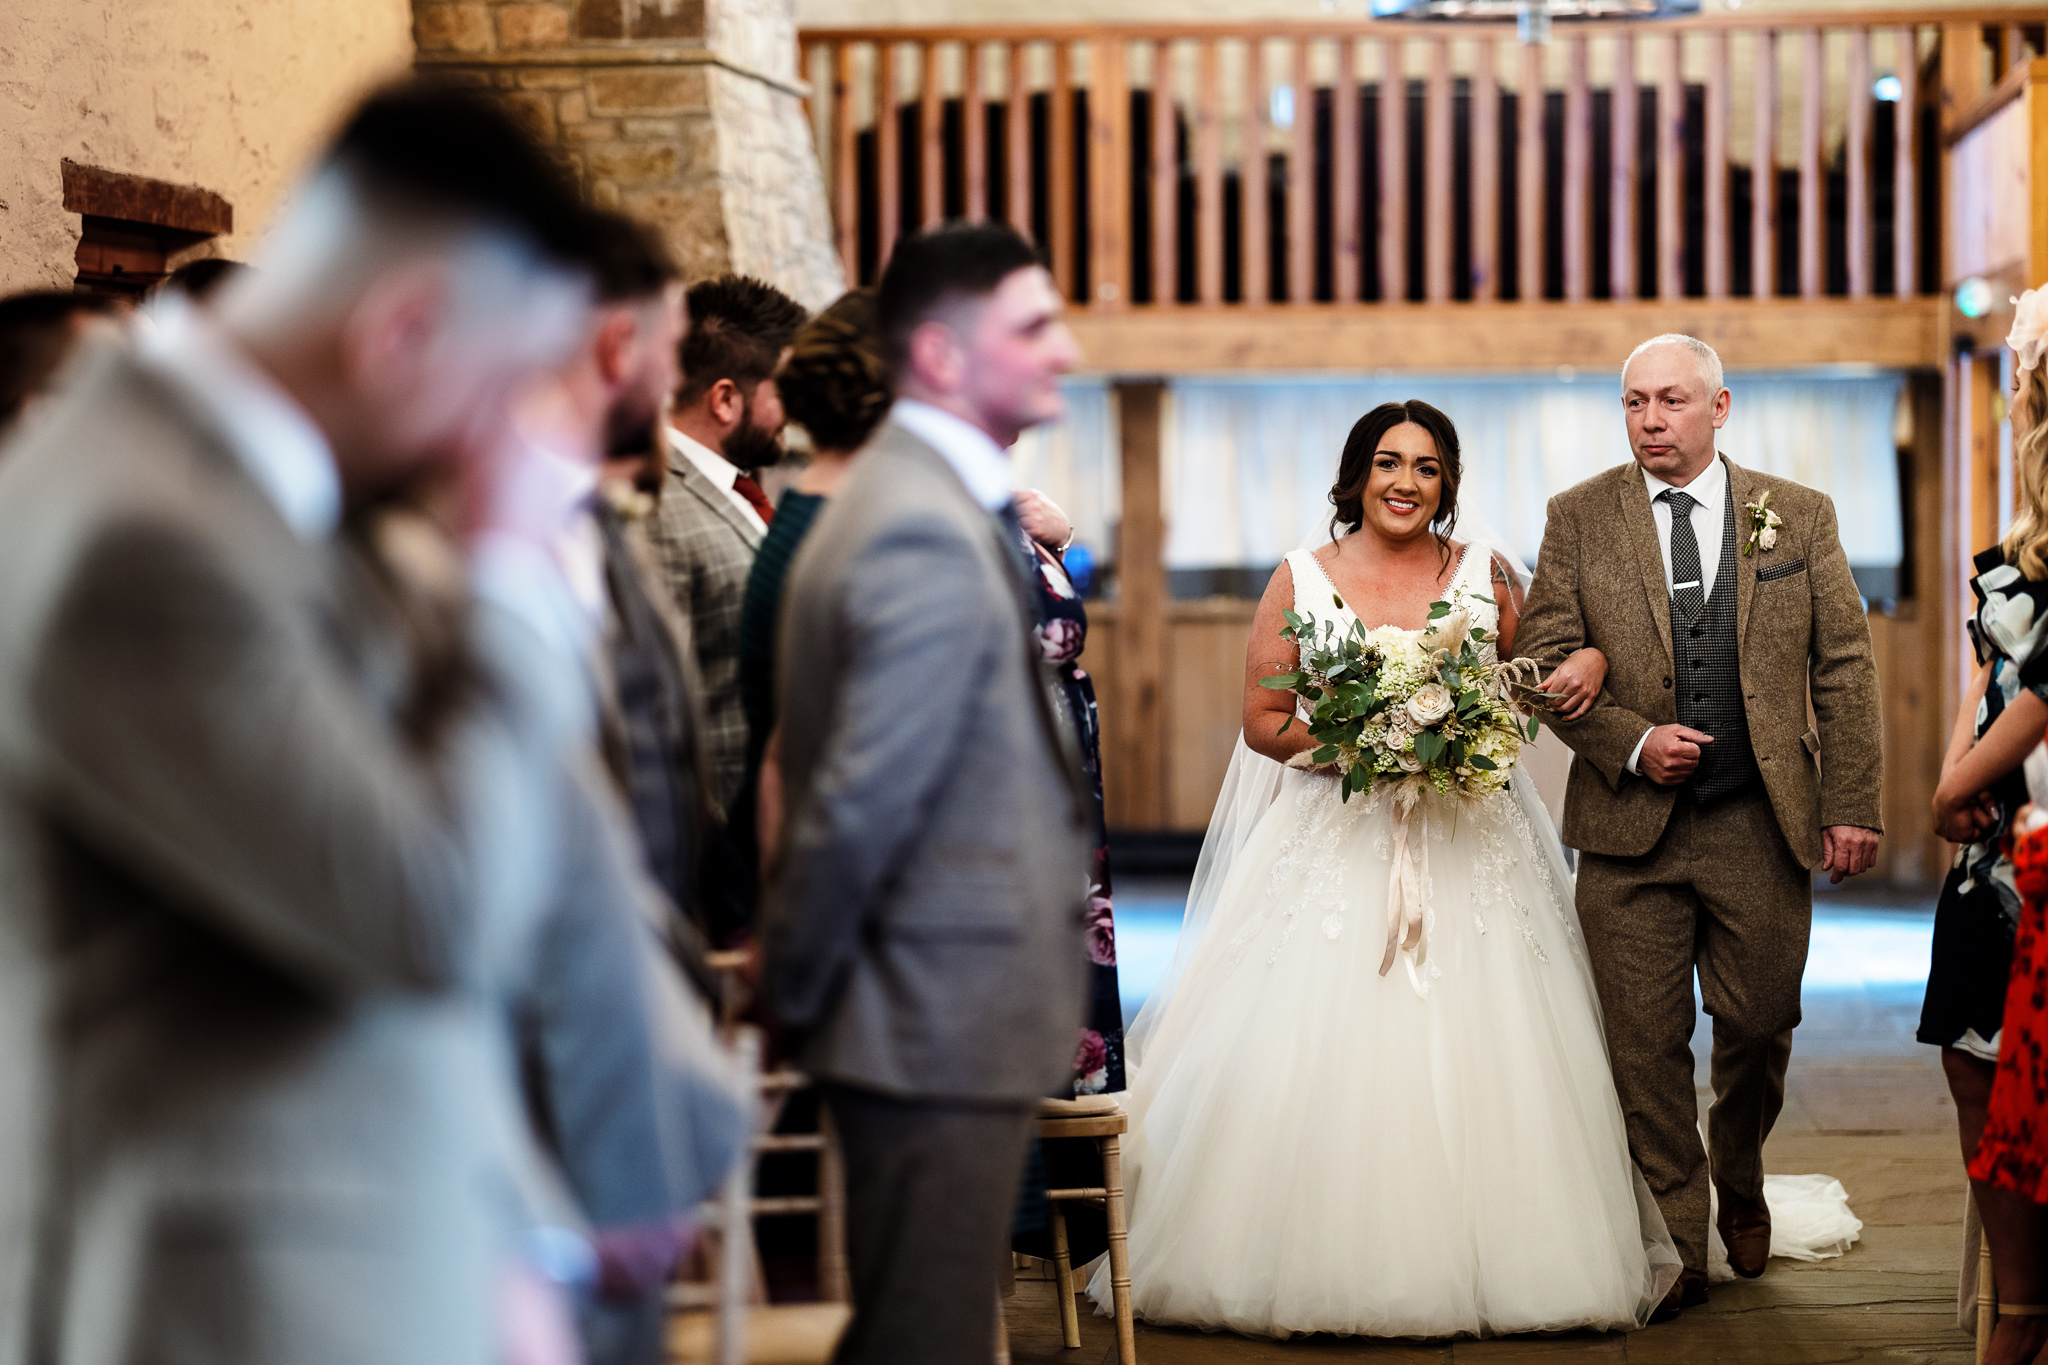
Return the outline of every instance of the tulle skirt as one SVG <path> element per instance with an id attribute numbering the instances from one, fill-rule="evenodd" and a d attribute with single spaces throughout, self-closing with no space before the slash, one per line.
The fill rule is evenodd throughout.
<path id="1" fill-rule="evenodd" d="M 1408 820 L 1406 846 L 1426 910 L 1423 950 L 1384 973 L 1390 878 L 1401 842 L 1394 802 L 1383 791 L 1341 802 L 1334 779 L 1291 774 L 1231 866 L 1209 922 L 1132 1069 L 1127 1180 L 1134 1310 L 1147 1321 L 1279 1336 L 1313 1332 L 1425 1337 L 1638 1326 L 1676 1277 L 1679 1262 L 1629 1153 L 1562 854 L 1527 778 L 1483 802 L 1426 796 Z M 1089 1288 L 1098 1306 L 1108 1305 L 1106 1265 Z"/>

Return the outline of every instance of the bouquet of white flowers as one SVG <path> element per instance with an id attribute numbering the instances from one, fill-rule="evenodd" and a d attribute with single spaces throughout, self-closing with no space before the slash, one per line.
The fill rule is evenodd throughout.
<path id="1" fill-rule="evenodd" d="M 1355 620 L 1348 633 L 1311 615 L 1287 611 L 1281 637 L 1298 646 L 1298 669 L 1261 679 L 1262 686 L 1293 691 L 1311 707 L 1305 726 L 1319 746 L 1308 753 L 1308 763 L 1334 766 L 1343 777 L 1342 798 L 1369 790 L 1377 778 L 1413 778 L 1443 794 L 1484 796 L 1505 788 L 1524 741 L 1534 741 L 1539 725 L 1524 702 L 1544 695 L 1533 688 L 1537 667 L 1530 659 L 1499 660 L 1496 635 L 1472 625 L 1469 613 L 1441 600 L 1431 605 L 1429 624 L 1421 634 L 1389 625 L 1369 631 Z M 1297 718 L 1289 717 L 1279 731 L 1284 734 Z"/>

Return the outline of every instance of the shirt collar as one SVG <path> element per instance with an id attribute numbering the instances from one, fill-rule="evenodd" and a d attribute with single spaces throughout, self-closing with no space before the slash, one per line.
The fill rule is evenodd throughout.
<path id="1" fill-rule="evenodd" d="M 334 532 L 341 515 L 342 495 L 333 453 L 322 432 L 302 408 L 250 359 L 200 309 L 171 292 L 151 307 L 152 326 L 139 329 L 138 357 L 197 402 L 220 431 L 239 464 L 275 506 L 292 531 L 304 540 L 324 539 Z"/>
<path id="2" fill-rule="evenodd" d="M 937 450 L 965 484 L 971 496 L 987 510 L 994 513 L 1011 502 L 1014 492 L 1011 466 L 1007 455 L 985 432 L 960 417 L 917 399 L 899 399 L 893 406 L 891 417 Z"/>
<path id="3" fill-rule="evenodd" d="M 1727 489 L 1727 473 L 1725 464 L 1718 454 L 1695 479 L 1680 490 L 1696 500 L 1702 510 L 1714 515 L 1722 511 Z M 1646 469 L 1642 471 L 1648 495 L 1654 504 L 1663 491 L 1679 487 L 1658 477 Z"/>
<path id="4" fill-rule="evenodd" d="M 714 485 L 723 490 L 731 490 L 741 472 L 739 468 L 720 454 L 672 425 L 668 430 L 677 447 Z"/>

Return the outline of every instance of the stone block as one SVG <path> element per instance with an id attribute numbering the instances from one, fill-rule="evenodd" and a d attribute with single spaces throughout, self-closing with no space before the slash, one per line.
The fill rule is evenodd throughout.
<path id="1" fill-rule="evenodd" d="M 591 74 L 588 85 L 591 109 L 598 112 L 619 113 L 638 111 L 675 111 L 704 108 L 708 101 L 702 68 L 603 71 Z"/>
<path id="2" fill-rule="evenodd" d="M 593 178 L 614 180 L 621 183 L 647 184 L 672 180 L 678 171 L 678 156 L 674 146 L 658 143 L 617 142 L 591 145 L 585 149 L 586 162 Z"/>
<path id="3" fill-rule="evenodd" d="M 552 144 L 557 140 L 553 101 L 548 95 L 539 92 L 511 91 L 501 93 L 499 97 L 506 108 L 542 142 Z"/>
<path id="4" fill-rule="evenodd" d="M 632 20 L 632 38 L 671 41 L 705 37 L 706 23 L 703 0 L 641 0 Z"/>
<path id="5" fill-rule="evenodd" d="M 578 87 L 562 95 L 557 101 L 557 116 L 564 126 L 585 122 L 589 117 L 588 103 L 579 80 Z"/>
<path id="6" fill-rule="evenodd" d="M 625 37 L 624 0 L 577 0 L 575 14 L 575 28 L 577 37 L 583 39 L 619 39 Z"/>
<path id="7" fill-rule="evenodd" d="M 562 91 L 580 91 L 585 81 L 582 72 L 574 68 L 537 67 L 524 69 L 517 72 L 516 87 L 524 89 Z"/>
<path id="8" fill-rule="evenodd" d="M 565 123 L 562 128 L 562 136 L 565 143 L 579 146 L 591 143 L 613 141 L 619 136 L 619 124 L 612 120 L 589 120 L 578 123 Z"/>
<path id="9" fill-rule="evenodd" d="M 675 139 L 685 120 L 670 118 L 627 118 L 620 122 L 622 137 L 636 141 L 662 141 Z"/>
<path id="10" fill-rule="evenodd" d="M 481 3 L 435 3 L 417 5 L 415 9 L 415 39 L 420 50 L 432 52 L 485 52 L 492 49 L 493 37 L 488 8 Z"/>
<path id="11" fill-rule="evenodd" d="M 496 10 L 499 43 L 502 50 L 526 50 L 566 46 L 569 40 L 569 13 L 564 6 L 552 4 L 519 3 L 503 5 Z"/>

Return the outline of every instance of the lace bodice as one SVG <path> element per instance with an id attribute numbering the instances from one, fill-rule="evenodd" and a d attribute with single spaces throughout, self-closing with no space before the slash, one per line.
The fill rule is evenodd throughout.
<path id="1" fill-rule="evenodd" d="M 1309 550 L 1295 550 L 1286 556 L 1294 581 L 1294 609 L 1297 614 L 1313 615 L 1318 622 L 1333 622 L 1343 631 L 1359 618 L 1342 599 L 1319 559 Z M 1499 608 L 1488 590 L 1490 555 L 1475 543 L 1468 543 L 1441 600 L 1449 602 L 1455 610 L 1466 610 L 1471 625 L 1492 634 L 1499 630 Z M 1407 633 L 1421 635 L 1422 629 L 1412 629 Z"/>

